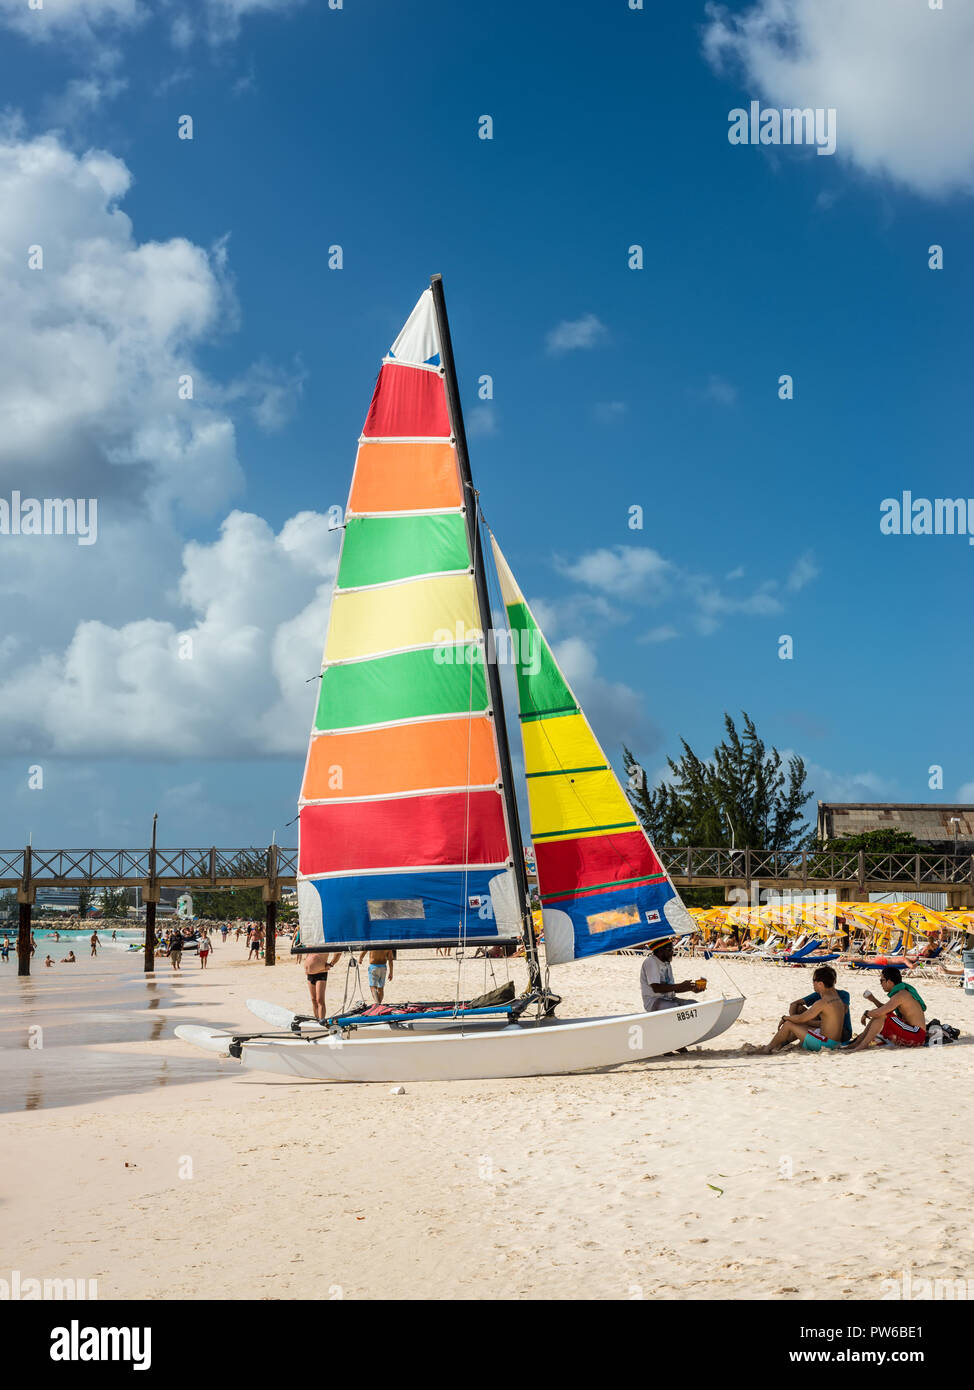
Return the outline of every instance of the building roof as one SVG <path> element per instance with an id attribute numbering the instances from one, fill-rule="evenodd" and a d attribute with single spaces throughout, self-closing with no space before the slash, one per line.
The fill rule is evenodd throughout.
<path id="1" fill-rule="evenodd" d="M 818 833 L 820 838 L 833 839 L 846 834 L 857 834 L 878 829 L 899 829 L 913 834 L 917 840 L 932 842 L 953 842 L 956 836 L 957 842 L 974 841 L 974 804 L 949 805 L 941 803 L 838 803 L 818 802 Z"/>

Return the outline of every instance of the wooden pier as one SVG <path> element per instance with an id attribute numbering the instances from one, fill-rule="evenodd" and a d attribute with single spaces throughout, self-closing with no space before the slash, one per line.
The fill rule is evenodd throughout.
<path id="1" fill-rule="evenodd" d="M 267 965 L 276 959 L 270 941 L 283 889 L 296 885 L 298 850 L 272 845 L 265 848 L 223 849 L 218 848 L 72 849 L 0 851 L 0 889 L 15 890 L 19 906 L 18 973 L 29 974 L 31 916 L 38 888 L 139 888 L 147 908 L 147 927 L 163 887 L 210 888 L 259 887 L 266 910 L 268 936 Z M 758 901 L 762 892 L 834 892 L 841 898 L 866 900 L 871 892 L 946 893 L 950 908 L 974 906 L 974 855 L 926 852 L 870 854 L 833 848 L 817 851 L 768 851 L 749 849 L 670 847 L 656 850 L 676 886 L 722 887 L 729 896 L 732 889 L 744 890 L 749 900 Z M 151 953 L 146 954 L 146 968 L 152 969 Z"/>

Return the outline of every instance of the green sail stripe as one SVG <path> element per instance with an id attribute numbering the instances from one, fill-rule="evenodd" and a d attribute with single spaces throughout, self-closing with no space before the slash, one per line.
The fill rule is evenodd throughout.
<path id="1" fill-rule="evenodd" d="M 465 519 L 459 513 L 434 515 L 413 515 L 390 517 L 352 517 L 346 523 L 337 584 L 342 589 L 379 584 L 421 575 L 470 569 L 470 562 Z"/>
<path id="2" fill-rule="evenodd" d="M 566 898 L 572 896 L 583 896 L 601 889 L 616 888 L 645 883 L 649 884 L 665 882 L 667 876 L 663 873 L 658 874 L 644 875 L 633 878 L 617 880 L 595 884 L 587 884 L 574 890 L 569 889 L 555 890 L 549 893 L 539 893 L 542 902 L 548 898 Z"/>
<path id="3" fill-rule="evenodd" d="M 471 643 L 446 649 L 454 654 L 455 661 L 443 662 L 444 648 L 429 648 L 326 667 L 322 675 L 314 728 L 318 731 L 353 728 L 403 720 L 486 710 L 488 704 L 482 649 Z"/>
<path id="4" fill-rule="evenodd" d="M 637 820 L 608 825 L 573 827 L 569 827 L 549 832 L 536 832 L 532 829 L 532 838 L 536 840 L 550 838 L 569 838 L 573 836 L 589 836 L 617 829 L 636 829 L 640 825 Z"/>
<path id="5" fill-rule="evenodd" d="M 568 715 L 580 713 L 579 707 L 575 705 L 554 709 L 548 709 L 533 713 L 519 715 L 521 722 L 528 722 L 540 720 L 548 718 L 556 718 Z"/>
<path id="6" fill-rule="evenodd" d="M 607 764 L 596 765 L 583 767 L 561 768 L 549 770 L 525 773 L 526 778 L 531 778 L 557 776 L 597 771 L 606 771 L 610 770 Z"/>
<path id="7" fill-rule="evenodd" d="M 513 603 L 507 606 L 508 620 L 516 643 L 517 661 L 516 672 L 521 718 L 544 717 L 557 711 L 576 712 L 577 706 L 546 642 L 524 603 Z"/>

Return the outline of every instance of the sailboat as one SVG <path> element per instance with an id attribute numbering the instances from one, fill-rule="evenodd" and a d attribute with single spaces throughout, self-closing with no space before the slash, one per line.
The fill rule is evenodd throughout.
<path id="1" fill-rule="evenodd" d="M 696 997 L 684 1006 L 607 1017 L 559 1018 L 547 968 L 694 931 L 694 925 L 584 714 L 493 535 L 487 531 L 471 473 L 442 280 L 434 275 L 382 362 L 358 448 L 345 519 L 317 701 L 299 801 L 298 951 L 524 946 L 528 988 L 516 999 L 429 1002 L 379 1014 L 362 1008 L 319 1022 L 255 1000 L 249 1005 L 273 1030 L 245 1033 L 182 1025 L 177 1036 L 258 1070 L 347 1081 L 409 1081 L 532 1076 L 605 1068 L 658 1056 L 714 1037 L 733 1024 L 744 1002 L 741 996 Z M 515 669 L 528 797 L 542 911 L 544 969 L 533 919 L 499 668 L 507 660 Z M 506 623 L 492 625 L 491 569 L 499 587 Z"/>

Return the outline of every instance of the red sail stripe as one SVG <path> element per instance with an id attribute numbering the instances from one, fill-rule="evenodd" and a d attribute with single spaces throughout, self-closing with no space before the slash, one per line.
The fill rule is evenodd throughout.
<path id="1" fill-rule="evenodd" d="M 637 830 L 563 840 L 535 842 L 540 891 L 544 897 L 571 892 L 591 886 L 662 873 L 662 866 L 642 832 Z"/>
<path id="2" fill-rule="evenodd" d="M 491 790 L 468 793 L 463 792 L 303 807 L 300 813 L 300 873 L 307 874 L 400 867 L 496 863 L 506 863 L 509 857 L 501 794 Z"/>
<path id="3" fill-rule="evenodd" d="M 451 433 L 443 380 L 438 373 L 425 369 L 385 363 L 381 368 L 363 432 L 368 437 L 407 438 L 448 438 Z"/>

